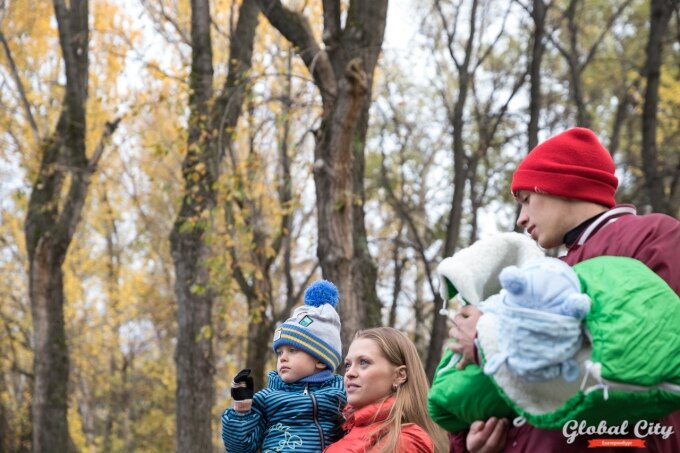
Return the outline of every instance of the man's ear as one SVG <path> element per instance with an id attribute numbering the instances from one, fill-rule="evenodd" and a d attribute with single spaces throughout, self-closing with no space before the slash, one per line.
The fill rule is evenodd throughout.
<path id="1" fill-rule="evenodd" d="M 318 360 L 316 360 L 316 362 L 315 366 L 317 370 L 322 370 L 328 367 L 327 366 L 325 363 L 324 363 Z"/>
<path id="2" fill-rule="evenodd" d="M 407 369 L 405 365 L 404 365 L 397 367 L 395 371 L 395 375 L 394 384 L 398 385 L 399 386 L 403 384 L 407 381 L 408 376 Z"/>

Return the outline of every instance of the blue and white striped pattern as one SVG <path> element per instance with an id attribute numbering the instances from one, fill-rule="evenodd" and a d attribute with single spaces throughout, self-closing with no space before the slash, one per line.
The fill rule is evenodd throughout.
<path id="1" fill-rule="evenodd" d="M 276 371 L 270 371 L 268 387 L 254 394 L 252 409 L 246 413 L 240 413 L 228 408 L 222 416 L 222 439 L 228 453 L 253 453 L 260 449 L 262 453 L 279 452 L 309 453 L 322 451 L 322 445 L 327 446 L 339 438 L 341 419 L 339 415 L 346 402 L 342 376 L 335 375 L 330 379 L 320 383 L 304 383 L 300 382 L 288 384 L 281 380 Z M 323 440 L 319 431 L 323 431 Z"/>
<path id="2" fill-rule="evenodd" d="M 275 334 L 275 339 L 273 343 L 274 352 L 281 344 L 286 344 L 293 345 L 315 357 L 327 365 L 332 372 L 339 366 L 341 360 L 340 351 L 337 351 L 326 342 L 313 333 L 310 329 L 306 329 L 293 324 L 285 323 L 278 328 Z"/>

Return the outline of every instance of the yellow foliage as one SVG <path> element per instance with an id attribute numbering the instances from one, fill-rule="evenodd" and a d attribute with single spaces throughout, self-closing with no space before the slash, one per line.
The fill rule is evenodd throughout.
<path id="1" fill-rule="evenodd" d="M 658 117 L 659 125 L 657 139 L 660 145 L 659 149 L 663 152 L 665 150 L 672 151 L 668 148 L 674 145 L 674 151 L 677 152 L 680 148 L 677 144 L 678 134 L 680 130 L 680 81 L 667 67 L 663 67 L 661 71 L 661 77 L 659 91 L 659 101 Z"/>
<path id="2" fill-rule="evenodd" d="M 174 451 L 175 347 L 176 330 L 173 264 L 168 239 L 184 188 L 180 168 L 187 149 L 189 59 L 186 46 L 165 42 L 148 47 L 150 24 L 139 21 L 138 12 L 119 0 L 90 1 L 90 62 L 86 146 L 89 157 L 99 143 L 106 123 L 123 114 L 124 118 L 93 176 L 79 226 L 64 263 L 65 318 L 71 365 L 71 376 L 68 413 L 70 434 L 79 451 Z M 272 308 L 279 310 L 282 296 L 280 272 L 262 269 L 262 262 L 275 257 L 274 241 L 281 235 L 281 218 L 302 206 L 297 194 L 283 206 L 279 202 L 278 149 L 284 122 L 305 131 L 318 113 L 318 95 L 301 60 L 293 57 L 292 102 L 313 105 L 312 109 L 294 108 L 288 111 L 277 99 L 285 94 L 289 81 L 284 76 L 290 44 L 261 19 L 252 82 L 266 85 L 266 92 L 247 93 L 256 115 L 243 119 L 233 131 L 236 167 L 225 166 L 219 185 L 219 210 L 196 219 L 208 228 L 210 288 L 216 294 L 214 324 L 203 328 L 199 338 L 214 341 L 218 409 L 225 408 L 230 377 L 244 365 L 250 315 L 246 301 L 232 275 L 234 257 L 248 281 L 272 280 Z M 62 106 L 64 76 L 51 2 L 12 2 L 2 25 L 38 127 L 38 141 L 34 138 L 16 90 L 3 90 L 0 127 L 16 136 L 3 135 L 0 156 L 17 156 L 17 166 L 27 174 L 22 189 L 27 190 L 40 162 L 40 141 L 51 134 Z M 15 338 L 0 337 L 0 376 L 17 375 L 14 365 L 29 373 L 32 367 L 30 306 L 28 296 L 23 226 L 27 193 L 0 206 L 0 257 L 2 314 L 18 332 Z M 212 3 L 214 26 L 213 33 L 216 92 L 222 85 L 227 64 L 229 21 L 235 22 L 240 1 L 218 0 Z M 0 388 L 0 397 L 11 412 L 8 418 L 13 434 L 29 430 L 30 383 L 25 380 L 23 386 Z M 294 170 L 307 175 L 291 183 L 293 195 L 311 183 L 302 152 L 293 145 L 300 137 L 292 134 L 287 141 Z M 187 37 L 189 31 L 190 1 L 162 2 Z M 7 59 L 0 51 L 0 69 L 7 74 Z M 112 428 L 107 439 L 103 428 L 110 421 Z M 6 261 L 4 253 L 10 250 L 17 255 Z M 313 260 L 303 260 L 304 273 Z M 204 164 L 198 164 L 195 171 L 206 172 Z M 320 32 L 319 14 L 313 25 Z M 266 116 L 265 125 L 256 123 Z"/>

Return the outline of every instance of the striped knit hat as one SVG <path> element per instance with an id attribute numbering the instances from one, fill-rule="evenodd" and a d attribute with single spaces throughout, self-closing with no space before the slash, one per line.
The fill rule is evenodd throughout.
<path id="1" fill-rule="evenodd" d="M 304 305 L 295 309 L 293 316 L 276 329 L 272 344 L 274 351 L 282 345 L 290 345 L 306 352 L 326 365 L 332 372 L 340 365 L 342 347 L 340 335 L 340 318 L 335 308 L 338 302 L 338 291 L 334 284 L 325 280 L 318 280 L 307 288 L 304 297 Z"/>

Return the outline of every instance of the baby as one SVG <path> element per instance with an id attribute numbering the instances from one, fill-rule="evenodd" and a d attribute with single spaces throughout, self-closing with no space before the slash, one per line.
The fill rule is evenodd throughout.
<path id="1" fill-rule="evenodd" d="M 567 381 L 574 381 L 579 375 L 579 366 L 573 358 L 581 346 L 582 338 L 581 322 L 590 309 L 590 298 L 581 292 L 581 285 L 575 272 L 564 262 L 555 258 L 545 257 L 529 262 L 524 267 L 509 266 L 500 273 L 499 278 L 502 288 L 500 294 L 493 296 L 479 306 L 482 311 L 493 311 L 500 316 L 499 351 L 488 359 L 483 371 L 488 374 L 494 374 L 503 363 L 514 373 L 531 381 L 546 381 L 560 376 Z"/>

